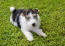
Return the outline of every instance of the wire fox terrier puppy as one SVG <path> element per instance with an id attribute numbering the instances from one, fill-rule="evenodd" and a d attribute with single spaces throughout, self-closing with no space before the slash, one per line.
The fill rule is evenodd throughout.
<path id="1" fill-rule="evenodd" d="M 10 17 L 10 21 L 14 26 L 18 26 L 24 34 L 29 41 L 30 41 L 34 40 L 33 36 L 31 32 L 31 31 L 34 32 L 39 35 L 44 37 L 48 36 L 43 32 L 42 33 L 42 29 L 40 29 L 40 16 L 38 14 L 38 10 L 36 9 L 31 10 L 33 9 L 24 10 L 26 9 L 19 9 L 17 10 L 16 8 L 12 7 L 10 7 L 10 11 L 12 12 L 12 16 Z"/>

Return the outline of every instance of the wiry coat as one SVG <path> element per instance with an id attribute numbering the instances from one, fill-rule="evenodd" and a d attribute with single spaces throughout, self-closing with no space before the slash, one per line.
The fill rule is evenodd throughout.
<path id="1" fill-rule="evenodd" d="M 16 26 L 19 26 L 17 27 L 21 28 L 21 30 L 30 42 L 31 41 L 33 40 L 33 36 L 31 32 L 30 31 L 37 33 L 37 34 L 42 36 L 45 37 L 46 37 L 46 34 L 41 31 L 43 30 L 39 28 L 40 26 L 40 18 L 38 14 L 38 10 L 37 9 L 31 10 L 33 9 L 24 10 L 26 9 L 20 9 L 18 10 L 13 7 L 11 7 L 10 10 L 12 12 L 12 16 L 10 18 L 10 22 Z"/>

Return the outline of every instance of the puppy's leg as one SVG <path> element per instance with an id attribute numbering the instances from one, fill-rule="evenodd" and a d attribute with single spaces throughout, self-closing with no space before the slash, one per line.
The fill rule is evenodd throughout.
<path id="1" fill-rule="evenodd" d="M 34 32 L 41 36 L 46 37 L 48 36 L 43 32 L 42 33 L 42 29 L 37 29 L 32 32 Z"/>
<path id="2" fill-rule="evenodd" d="M 10 21 L 13 25 L 13 20 L 11 15 L 10 20 Z"/>
<path id="3" fill-rule="evenodd" d="M 13 21 L 12 16 L 10 18 L 10 22 L 15 26 L 17 26 L 17 23 Z"/>
<path id="4" fill-rule="evenodd" d="M 32 33 L 24 29 L 21 29 L 24 34 L 29 41 L 32 41 L 33 40 L 33 36 Z"/>

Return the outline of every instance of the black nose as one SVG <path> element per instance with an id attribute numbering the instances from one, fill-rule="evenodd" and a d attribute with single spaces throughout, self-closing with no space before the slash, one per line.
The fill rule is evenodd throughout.
<path id="1" fill-rule="evenodd" d="M 34 27 L 37 25 L 34 23 L 31 25 Z"/>

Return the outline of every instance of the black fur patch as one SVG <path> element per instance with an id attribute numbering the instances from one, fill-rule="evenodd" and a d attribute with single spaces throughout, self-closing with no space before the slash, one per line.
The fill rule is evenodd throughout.
<path id="1" fill-rule="evenodd" d="M 19 17 L 20 15 L 18 13 L 16 20 L 18 27 L 21 28 L 20 21 L 19 22 Z"/>
<path id="2" fill-rule="evenodd" d="M 13 21 L 15 21 L 16 15 L 16 8 L 12 13 L 12 17 Z"/>
<path id="3" fill-rule="evenodd" d="M 15 9 L 12 13 L 12 18 L 14 22 L 17 22 L 18 27 L 21 28 L 20 24 L 19 19 L 20 14 L 23 13 L 25 16 L 26 14 L 26 10 L 22 9 L 17 10 Z"/>

